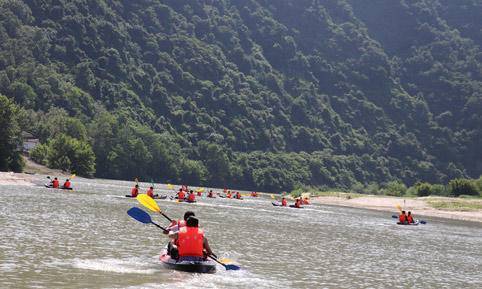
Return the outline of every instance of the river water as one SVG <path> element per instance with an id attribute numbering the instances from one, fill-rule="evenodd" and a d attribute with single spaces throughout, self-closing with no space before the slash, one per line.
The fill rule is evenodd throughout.
<path id="1" fill-rule="evenodd" d="M 16 186 L 0 186 L 0 288 L 482 288 L 482 225 L 474 223 L 436 219 L 425 219 L 429 224 L 416 226 L 397 226 L 389 213 L 319 205 L 313 205 L 300 209 L 273 207 L 269 198 L 248 198 L 244 200 L 214 199 L 201 198 L 196 204 L 175 203 L 167 200 L 158 200 L 161 209 L 172 218 L 180 218 L 186 209 L 195 211 L 215 253 L 234 260 L 243 270 L 230 272 L 219 266 L 216 274 L 189 274 L 165 269 L 159 263 L 158 256 L 167 239 L 157 227 L 136 222 L 127 215 L 126 211 L 133 206 L 142 207 L 135 200 L 114 197 L 129 193 L 132 182 L 101 180 L 74 179 L 75 191 L 54 190 L 41 187 L 45 177 L 38 176 L 38 187 Z M 156 184 L 157 192 L 174 195 L 166 187 Z M 151 215 L 155 221 L 166 226 L 167 221 L 159 215 Z M 149 185 L 141 184 L 142 189 Z"/>

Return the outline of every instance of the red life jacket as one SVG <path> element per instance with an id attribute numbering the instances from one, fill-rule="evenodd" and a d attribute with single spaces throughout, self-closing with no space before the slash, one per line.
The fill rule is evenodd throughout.
<path id="1" fill-rule="evenodd" d="M 202 192 L 200 191 L 198 191 L 197 194 L 198 196 L 202 196 Z"/>
<path id="2" fill-rule="evenodd" d="M 135 187 L 131 189 L 131 196 L 133 197 L 137 197 L 138 193 L 138 188 Z"/>
<path id="3" fill-rule="evenodd" d="M 195 201 L 195 197 L 194 193 L 190 193 L 188 196 L 188 201 L 193 202 Z"/>
<path id="4" fill-rule="evenodd" d="M 401 223 L 405 223 L 406 221 L 407 220 L 405 215 L 404 214 L 400 214 L 399 217 L 399 222 Z"/>
<path id="5" fill-rule="evenodd" d="M 229 193 L 225 196 L 228 198 L 231 198 L 232 197 L 231 193 Z"/>
<path id="6" fill-rule="evenodd" d="M 211 192 L 209 192 L 208 195 L 208 197 L 213 197 L 213 193 Z"/>
<path id="7" fill-rule="evenodd" d="M 414 223 L 413 217 L 410 215 L 408 215 L 407 218 L 408 223 Z"/>
<path id="8" fill-rule="evenodd" d="M 63 185 L 64 188 L 70 188 L 71 186 L 71 182 L 70 181 L 66 181 Z"/>
<path id="9" fill-rule="evenodd" d="M 180 191 L 179 193 L 178 191 L 178 199 L 180 199 L 180 200 L 185 198 L 185 194 L 184 191 Z"/>
<path id="10" fill-rule="evenodd" d="M 186 225 L 186 221 L 184 220 L 178 220 L 178 226 L 179 228 L 187 226 Z"/>
<path id="11" fill-rule="evenodd" d="M 146 193 L 147 195 L 153 198 L 154 196 L 154 194 L 153 189 L 151 189 L 149 188 Z"/>
<path id="12" fill-rule="evenodd" d="M 238 191 L 238 193 L 236 193 L 236 197 L 237 199 L 241 199 L 241 195 Z"/>
<path id="13" fill-rule="evenodd" d="M 286 199 L 282 199 L 282 206 L 287 206 L 287 200 Z"/>
<path id="14" fill-rule="evenodd" d="M 188 256 L 203 257 L 203 246 L 204 234 L 203 230 L 196 227 L 181 227 L 178 233 L 177 243 L 179 255 L 181 257 Z"/>
<path id="15" fill-rule="evenodd" d="M 57 180 L 53 180 L 52 183 L 52 187 L 55 188 L 59 188 L 59 181 Z"/>

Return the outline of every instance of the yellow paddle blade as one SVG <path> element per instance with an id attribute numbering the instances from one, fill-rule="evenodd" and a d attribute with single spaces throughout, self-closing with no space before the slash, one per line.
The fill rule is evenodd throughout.
<path id="1" fill-rule="evenodd" d="M 197 188 L 196 192 L 197 191 L 198 192 L 202 192 L 206 189 L 202 188 Z"/>
<path id="2" fill-rule="evenodd" d="M 270 195 L 272 199 L 276 199 L 275 198 L 274 194 L 272 194 Z"/>
<path id="3" fill-rule="evenodd" d="M 402 211 L 402 207 L 398 204 L 397 203 L 396 208 L 401 212 Z"/>
<path id="4" fill-rule="evenodd" d="M 136 197 L 137 201 L 150 210 L 156 212 L 161 212 L 161 211 L 158 205 L 153 198 L 145 194 L 140 194 Z"/>
<path id="5" fill-rule="evenodd" d="M 72 174 L 70 177 L 70 179 L 73 179 L 76 175 L 77 174 Z"/>
<path id="6" fill-rule="evenodd" d="M 218 259 L 221 263 L 226 264 L 230 264 L 234 263 L 232 259 L 226 258 L 222 258 Z"/>
<path id="7" fill-rule="evenodd" d="M 168 189 L 174 189 L 174 186 L 171 184 L 167 184 Z"/>

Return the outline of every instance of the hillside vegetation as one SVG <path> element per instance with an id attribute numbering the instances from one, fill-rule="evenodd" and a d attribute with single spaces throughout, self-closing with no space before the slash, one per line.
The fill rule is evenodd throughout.
<path id="1" fill-rule="evenodd" d="M 0 0 L 0 92 L 26 111 L 26 130 L 39 137 L 43 144 L 33 152 L 34 159 L 47 165 L 97 177 L 131 179 L 137 177 L 159 181 L 265 190 L 289 190 L 302 185 L 346 188 L 374 183 L 402 182 L 409 186 L 418 181 L 444 183 L 453 178 L 478 177 L 482 171 L 482 20 L 482 3 L 474 0 L 279 0 L 141 0 L 135 1 L 55 0 Z"/>

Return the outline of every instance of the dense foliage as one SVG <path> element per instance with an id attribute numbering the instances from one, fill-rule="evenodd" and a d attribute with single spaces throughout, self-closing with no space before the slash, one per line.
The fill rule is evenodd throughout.
<path id="1" fill-rule="evenodd" d="M 0 171 L 14 171 L 18 172 L 21 171 L 24 164 L 21 155 L 22 147 L 21 124 L 20 118 L 23 114 L 19 107 L 9 99 L 3 95 L 0 94 Z"/>
<path id="2" fill-rule="evenodd" d="M 373 183 L 389 183 L 396 192 L 418 181 L 445 182 L 454 178 L 479 176 L 482 170 L 482 114 L 482 67 L 480 5 L 477 1 L 421 0 L 412 1 L 356 0 L 219 0 L 144 0 L 140 1 L 48 0 L 0 0 L 0 92 L 30 111 L 31 131 L 49 147 L 60 134 L 90 146 L 95 156 L 95 176 L 130 179 L 137 177 L 166 181 L 273 190 L 288 190 L 303 185 L 337 187 L 367 186 Z M 35 156 L 47 161 L 49 148 L 44 148 Z"/>

